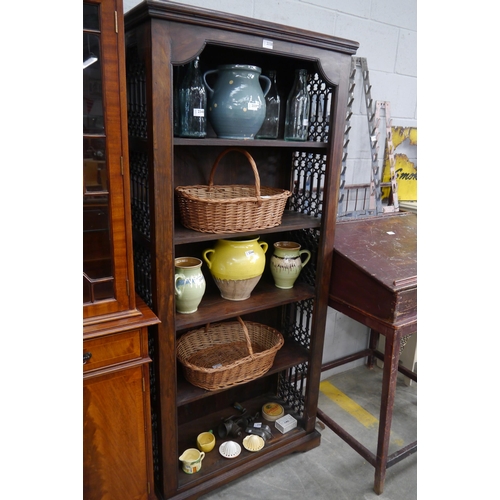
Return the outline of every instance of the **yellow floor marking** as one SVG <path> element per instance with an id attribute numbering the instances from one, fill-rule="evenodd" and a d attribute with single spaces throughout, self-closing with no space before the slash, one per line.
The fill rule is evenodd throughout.
<path id="1" fill-rule="evenodd" d="M 322 381 L 320 384 L 320 391 L 324 394 L 367 428 L 372 428 L 379 425 L 379 420 L 376 418 L 328 381 Z M 392 431 L 391 433 L 392 442 L 399 446 L 404 446 L 404 440 L 393 435 Z"/>
<path id="2" fill-rule="evenodd" d="M 363 425 L 367 428 L 370 428 L 378 425 L 379 421 L 372 415 L 351 399 L 328 381 L 322 381 L 320 384 L 320 388 L 321 392 L 338 405 L 345 411 L 351 415 Z"/>

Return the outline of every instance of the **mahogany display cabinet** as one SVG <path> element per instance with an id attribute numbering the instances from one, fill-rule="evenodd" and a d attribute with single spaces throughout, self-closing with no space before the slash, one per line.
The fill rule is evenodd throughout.
<path id="1" fill-rule="evenodd" d="M 357 42 L 253 19 L 174 3 L 148 0 L 134 7 L 125 15 L 129 146 L 135 283 L 137 292 L 162 322 L 153 327 L 149 345 L 153 439 L 153 459 L 156 496 L 163 499 L 195 498 L 292 452 L 309 450 L 320 444 L 320 435 L 315 427 L 338 198 L 351 57 L 357 50 Z M 293 240 L 312 252 L 312 258 L 291 290 L 275 288 L 268 266 L 249 299 L 241 301 L 224 300 L 220 295 L 206 265 L 202 267 L 208 287 L 197 311 L 191 314 L 175 313 L 174 258 L 186 256 L 199 257 L 219 239 L 232 238 L 236 234 L 212 234 L 185 229 L 180 222 L 174 192 L 176 186 L 206 184 L 215 159 L 224 149 L 237 146 L 249 152 L 257 164 L 261 185 L 292 191 L 280 226 L 236 236 L 258 236 L 270 246 L 266 256 L 270 259 L 274 241 Z M 219 139 L 209 125 L 207 137 L 201 139 L 181 138 L 174 136 L 175 85 L 187 64 L 199 55 L 202 72 L 227 64 L 252 64 L 264 70 L 275 70 L 281 99 L 280 133 L 277 140 L 256 140 Z M 233 320 L 238 316 L 276 328 L 286 338 L 269 371 L 261 377 L 235 387 L 212 392 L 188 384 L 176 359 L 176 343 L 184 333 L 211 323 Z M 217 437 L 216 448 L 205 456 L 201 470 L 194 474 L 183 473 L 179 457 L 185 449 L 195 447 L 198 433 L 216 428 L 225 419 L 244 410 L 254 416 L 267 401 L 277 401 L 299 421 L 296 428 L 282 435 L 272 426 L 272 437 L 258 453 L 243 450 L 237 458 L 225 459 L 217 451 L 223 441 Z M 309 120 L 309 141 L 303 142 L 283 141 L 285 103 L 297 69 L 307 69 L 314 112 Z M 216 184 L 254 184 L 253 172 L 242 154 L 228 153 L 217 169 Z"/>
<path id="2" fill-rule="evenodd" d="M 83 6 L 83 381 L 83 499 L 88 500 L 132 499 L 145 500 L 154 498 L 153 485 L 151 417 L 150 411 L 149 378 L 148 327 L 158 322 L 157 317 L 135 293 L 132 259 L 132 244 L 126 103 L 124 32 L 122 0 L 84 0 Z"/>

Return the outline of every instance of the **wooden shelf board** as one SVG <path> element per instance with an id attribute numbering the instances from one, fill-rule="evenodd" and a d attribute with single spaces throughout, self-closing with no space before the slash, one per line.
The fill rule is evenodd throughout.
<path id="1" fill-rule="evenodd" d="M 308 360 L 308 351 L 303 347 L 291 340 L 287 340 L 280 350 L 276 354 L 273 364 L 269 371 L 263 377 L 278 373 L 286 369 L 299 364 Z M 192 385 L 183 378 L 179 377 L 178 381 L 177 398 L 177 406 L 181 406 L 213 395 L 224 390 L 214 391 L 209 391 Z"/>
<path id="2" fill-rule="evenodd" d="M 283 214 L 281 226 L 253 231 L 234 233 L 205 233 L 192 230 L 184 227 L 180 225 L 176 225 L 175 230 L 175 244 L 177 245 L 228 238 L 246 236 L 258 234 L 273 234 L 288 231 L 298 230 L 312 228 L 320 228 L 321 224 L 321 219 L 313 216 L 303 214 L 298 212 L 285 210 Z"/>
<path id="3" fill-rule="evenodd" d="M 198 473 L 190 475 L 183 472 L 179 462 L 178 475 L 179 489 L 191 488 L 208 480 L 227 473 L 233 469 L 247 467 L 249 463 L 268 454 L 274 453 L 279 449 L 307 435 L 301 421 L 296 413 L 287 408 L 284 402 L 278 401 L 285 407 L 285 414 L 291 414 L 299 421 L 296 428 L 282 435 L 275 427 L 274 423 L 259 419 L 255 420 L 268 425 L 272 432 L 272 438 L 266 441 L 264 448 L 258 452 L 248 452 L 241 443 L 247 434 L 243 431 L 240 437 L 233 437 L 219 438 L 216 427 L 212 429 L 216 437 L 216 444 L 213 450 L 205 455 L 202 468 Z M 180 453 L 187 448 L 196 447 L 196 437 L 199 433 L 208 430 L 207 422 L 221 422 L 226 418 L 238 414 L 236 409 L 228 407 L 220 411 L 184 425 L 180 425 L 178 434 L 179 438 L 178 447 Z M 240 402 L 250 415 L 255 415 L 266 402 L 276 400 L 276 397 L 271 394 L 267 394 L 251 400 Z M 226 459 L 218 452 L 220 444 L 229 440 L 235 440 L 242 448 L 240 456 L 231 459 Z"/>
<path id="4" fill-rule="evenodd" d="M 209 137 L 197 139 L 187 138 L 180 138 L 176 137 L 174 140 L 174 146 L 212 146 L 235 147 L 270 147 L 274 148 L 278 147 L 282 148 L 303 149 L 320 149 L 328 147 L 328 144 L 323 142 L 307 141 L 287 141 L 280 139 L 272 140 L 246 139 L 222 139 L 215 137 Z"/>
<path id="5" fill-rule="evenodd" d="M 232 301 L 222 298 L 219 293 L 205 294 L 196 312 L 189 314 L 184 314 L 176 313 L 176 331 L 203 326 L 207 324 L 221 321 L 241 315 L 248 314 L 271 308 L 280 306 L 314 297 L 314 288 L 305 284 L 295 284 L 293 288 L 287 290 L 278 288 L 271 283 L 262 280 L 257 285 L 249 299 L 241 301 Z"/>

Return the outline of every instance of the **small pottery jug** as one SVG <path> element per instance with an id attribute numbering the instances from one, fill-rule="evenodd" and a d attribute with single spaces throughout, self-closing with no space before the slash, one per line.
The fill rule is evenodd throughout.
<path id="1" fill-rule="evenodd" d="M 266 105 L 265 98 L 271 86 L 271 80 L 266 76 L 261 74 L 261 68 L 250 65 L 229 64 L 220 66 L 216 69 L 205 72 L 203 78 L 209 95 L 208 102 L 208 117 L 211 124 L 218 137 L 233 139 L 253 139 L 263 124 L 266 114 Z M 217 73 L 217 78 L 213 90 L 207 82 L 207 76 Z M 262 91 L 260 80 L 266 85 Z"/>
<path id="2" fill-rule="evenodd" d="M 179 459 L 182 463 L 182 469 L 185 473 L 192 474 L 197 472 L 201 469 L 202 465 L 202 461 L 205 456 L 205 452 L 199 450 L 195 448 L 186 449 Z"/>
<path id="3" fill-rule="evenodd" d="M 302 269 L 309 262 L 311 255 L 310 250 L 301 250 L 300 244 L 288 241 L 282 241 L 274 243 L 274 251 L 270 261 L 270 269 L 275 282 L 275 286 L 282 289 L 288 289 L 292 288 Z M 301 257 L 306 256 L 303 261 Z"/>
<path id="4" fill-rule="evenodd" d="M 265 268 L 265 253 L 268 247 L 267 243 L 259 240 L 259 236 L 253 236 L 224 240 L 217 240 L 215 247 L 204 251 L 202 256 L 209 268 L 212 276 L 223 298 L 235 301 L 248 299 L 261 277 Z"/>
<path id="5" fill-rule="evenodd" d="M 210 431 L 208 432 L 204 432 L 200 433 L 197 437 L 197 446 L 199 450 L 206 453 L 212 451 L 215 445 L 216 441 L 214 434 Z"/>
<path id="6" fill-rule="evenodd" d="M 193 257 L 180 257 L 175 259 L 175 286 L 176 308 L 177 312 L 184 314 L 194 313 L 197 309 L 205 292 L 206 286 L 206 282 L 203 274 L 201 270 L 202 262 L 200 259 Z"/>

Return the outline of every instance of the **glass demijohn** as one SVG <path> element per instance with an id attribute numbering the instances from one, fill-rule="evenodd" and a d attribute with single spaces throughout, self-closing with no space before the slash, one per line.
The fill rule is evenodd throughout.
<path id="1" fill-rule="evenodd" d="M 190 63 L 186 74 L 182 83 L 179 96 L 180 100 L 179 105 L 180 125 L 179 136 L 184 137 L 202 138 L 206 136 L 207 122 L 207 95 L 199 66 L 199 56 L 195 60 Z"/>
<path id="2" fill-rule="evenodd" d="M 293 87 L 288 97 L 286 111 L 284 139 L 290 141 L 306 141 L 308 133 L 308 123 L 310 103 L 310 97 L 307 88 L 307 70 L 300 69 L 295 71 L 295 79 Z"/>

